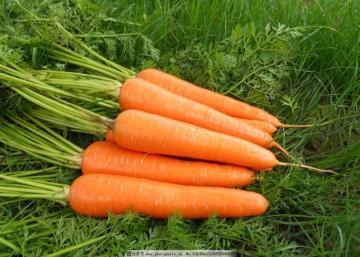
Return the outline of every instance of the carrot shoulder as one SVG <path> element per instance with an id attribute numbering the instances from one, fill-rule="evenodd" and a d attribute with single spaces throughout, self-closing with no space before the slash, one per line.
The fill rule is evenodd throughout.
<path id="1" fill-rule="evenodd" d="M 244 168 L 235 166 L 197 161 L 182 160 L 164 156 L 149 154 L 127 150 L 118 146 L 113 142 L 98 141 L 90 145 L 83 153 L 82 170 L 83 174 L 96 173 L 103 173 L 127 176 L 151 179 L 151 180 L 160 181 L 178 184 L 200 186 L 213 186 L 226 187 L 245 186 L 251 184 L 255 177 L 253 172 Z"/>
<path id="2" fill-rule="evenodd" d="M 269 202 L 260 194 L 253 192 L 236 189 L 231 189 L 212 187 L 204 187 L 186 186 L 148 180 L 144 179 L 129 177 L 106 174 L 88 174 L 79 177 L 73 183 L 70 188 L 68 199 L 73 210 L 80 214 L 97 217 L 106 217 L 109 213 L 118 214 L 123 214 L 130 210 L 136 212 L 158 218 L 167 218 L 170 214 L 178 213 L 185 218 L 206 218 L 215 213 L 220 217 L 242 217 L 259 215 L 266 211 Z"/>
<path id="3" fill-rule="evenodd" d="M 281 123 L 277 118 L 263 110 L 245 103 L 206 89 L 202 88 L 175 76 L 156 69 L 146 69 L 138 73 L 137 77 L 144 79 L 175 93 L 209 106 L 229 115 L 244 119 L 259 120 L 271 123 L 276 126 L 280 125 Z"/>

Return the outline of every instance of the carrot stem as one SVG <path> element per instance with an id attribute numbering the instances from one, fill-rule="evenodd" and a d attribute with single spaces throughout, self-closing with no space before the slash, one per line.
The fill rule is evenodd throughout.
<path id="1" fill-rule="evenodd" d="M 45 137 L 50 139 L 52 135 L 54 141 L 59 145 L 66 147 L 71 154 L 74 152 L 72 151 L 80 152 L 83 150 L 82 149 L 76 145 L 69 141 L 64 138 L 57 133 L 46 126 L 36 119 L 27 114 L 24 115 L 38 126 L 51 135 Z M 45 133 L 41 133 L 43 134 L 44 137 L 45 135 Z M 33 126 L 34 128 L 36 127 L 34 126 Z"/>
<path id="2" fill-rule="evenodd" d="M 18 178 L 4 175 L 0 174 L 0 179 L 7 181 L 6 186 L 0 186 L 0 196 L 5 197 L 13 197 L 21 199 L 31 199 L 35 198 L 40 199 L 45 199 L 56 202 L 66 205 L 67 201 L 67 193 L 69 186 L 65 185 L 57 184 L 53 183 L 49 184 L 48 182 L 42 181 L 41 182 L 29 179 L 23 178 Z"/>
<path id="3" fill-rule="evenodd" d="M 68 125 L 77 124 L 76 127 L 81 127 L 85 128 L 88 127 L 87 131 L 88 130 L 93 131 L 105 131 L 107 127 L 103 124 L 111 123 L 111 120 L 103 116 L 78 106 L 53 96 L 46 96 L 39 92 L 36 92 L 26 87 L 4 83 L 7 86 L 29 101 L 51 113 L 53 115 L 61 117 L 64 122 Z M 69 123 L 66 119 L 70 119 Z M 49 121 L 52 119 L 50 117 Z"/>
<path id="4" fill-rule="evenodd" d="M 54 43 L 52 44 L 57 50 L 53 49 L 48 51 L 54 55 L 50 57 L 58 60 L 67 62 L 75 64 L 81 67 L 84 67 L 88 69 L 93 70 L 100 73 L 115 79 L 124 80 L 135 76 L 137 74 L 135 72 L 107 59 L 99 54 L 81 41 L 63 27 L 59 22 L 55 22 L 55 25 L 74 43 L 81 48 L 86 51 L 92 56 L 100 61 L 95 61 L 76 52 L 66 48 L 58 44 Z M 43 36 L 40 31 L 36 32 L 42 36 Z"/>
<path id="5" fill-rule="evenodd" d="M 68 31 L 58 22 L 56 22 L 56 25 L 66 34 L 71 38 L 72 38 L 74 42 L 81 46 L 81 47 L 100 60 L 106 64 L 107 64 L 124 73 L 124 74 L 135 75 L 134 72 L 114 62 L 113 62 L 102 56 L 89 47 L 81 41 L 79 40 L 72 34 Z"/>
<path id="6" fill-rule="evenodd" d="M 279 126 L 279 127 L 284 128 L 306 128 L 316 126 L 315 124 L 298 124 L 300 125 L 292 124 L 282 124 L 282 122 Z"/>
<path id="7" fill-rule="evenodd" d="M 79 244 L 75 245 L 69 247 L 53 253 L 46 255 L 46 257 L 55 257 L 65 255 L 63 254 L 68 253 L 84 247 L 95 243 L 99 241 L 104 240 L 106 237 L 106 235 L 103 235 L 83 242 Z"/>
<path id="8" fill-rule="evenodd" d="M 36 70 L 32 72 L 37 76 L 42 76 L 48 78 L 60 78 L 76 79 L 74 80 L 81 79 L 89 79 L 110 83 L 116 83 L 119 81 L 104 76 L 91 74 L 81 73 L 72 71 L 68 71 L 48 70 Z"/>
<path id="9" fill-rule="evenodd" d="M 18 254 L 21 254 L 22 252 L 20 248 L 11 242 L 2 237 L 0 237 L 0 244 L 4 245 L 11 249 Z"/>
<path id="10" fill-rule="evenodd" d="M 314 172 L 322 173 L 326 173 L 337 174 L 337 173 L 331 170 L 321 169 L 310 166 L 304 164 L 300 164 L 290 163 L 279 162 L 278 165 L 280 166 L 297 167 L 303 168 Z"/>
<path id="11" fill-rule="evenodd" d="M 53 85 L 67 90 L 71 89 L 72 92 L 81 91 L 79 93 L 83 95 L 85 89 L 88 95 L 92 96 L 93 94 L 95 99 L 100 93 L 102 98 L 106 99 L 110 98 L 112 101 L 106 100 L 101 101 L 107 104 L 114 108 L 118 108 L 118 103 L 112 100 L 119 98 L 119 88 L 121 84 L 119 81 L 104 76 L 96 75 L 92 75 L 81 73 L 63 71 L 43 70 L 38 71 L 32 71 L 32 75 L 50 85 Z M 103 99 L 99 98 L 99 100 Z"/>
<path id="12" fill-rule="evenodd" d="M 81 163 L 81 159 L 82 149 L 63 138 L 55 132 L 34 118 L 27 115 L 28 117 L 35 125 L 25 120 L 18 117 L 7 117 L 16 124 L 12 124 L 4 119 L 1 120 L 0 135 L 0 141 L 8 145 L 31 155 L 42 160 L 58 165 L 76 169 L 80 167 Z"/>
<path id="13" fill-rule="evenodd" d="M 19 72 L 6 66 L 0 64 L 0 70 L 7 73 L 0 73 L 0 78 L 1 80 L 15 83 L 23 85 L 40 90 L 44 92 L 49 93 L 56 96 L 61 96 L 66 98 L 71 99 L 79 100 L 87 102 L 94 103 L 94 98 L 87 95 L 81 94 L 75 94 L 71 92 L 49 85 L 41 81 L 34 77 L 29 73 L 25 71 Z M 103 103 L 103 99 L 97 99 L 97 104 L 102 106 L 107 107 L 109 103 Z M 112 103 L 113 107 L 116 107 L 116 103 Z"/>
<path id="14" fill-rule="evenodd" d="M 57 115 L 53 115 L 53 113 L 45 109 L 37 108 L 30 112 L 31 115 L 38 118 L 39 119 L 48 123 L 53 124 L 59 127 L 66 127 L 70 129 L 71 131 L 102 136 L 106 133 L 106 128 L 104 125 L 94 121 L 88 121 L 84 120 L 84 121 L 80 123 L 73 119 Z"/>
<path id="15" fill-rule="evenodd" d="M 118 79 L 120 78 L 124 75 L 118 73 L 111 70 L 109 71 L 107 66 L 102 67 L 101 65 L 99 68 L 99 63 L 96 62 L 89 59 L 80 58 L 71 56 L 56 50 L 49 50 L 49 51 L 52 55 L 49 56 L 52 58 L 61 61 L 66 62 L 77 65 L 81 67 L 83 67 L 105 75 L 111 77 L 109 78 Z"/>

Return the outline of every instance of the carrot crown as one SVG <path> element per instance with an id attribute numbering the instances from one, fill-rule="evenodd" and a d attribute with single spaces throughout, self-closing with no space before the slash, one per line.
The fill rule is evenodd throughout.
<path id="1" fill-rule="evenodd" d="M 72 168 L 79 168 L 81 164 L 81 154 L 83 150 L 79 147 L 67 140 L 39 121 L 27 114 L 25 114 L 28 120 L 13 116 L 8 116 L 6 118 L 0 120 L 1 125 L 0 128 L 0 141 L 14 148 L 25 152 L 41 160 L 61 166 Z"/>

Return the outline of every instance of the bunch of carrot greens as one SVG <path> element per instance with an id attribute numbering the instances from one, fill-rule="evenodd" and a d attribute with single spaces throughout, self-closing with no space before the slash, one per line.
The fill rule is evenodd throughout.
<path id="1" fill-rule="evenodd" d="M 330 172 L 293 161 L 289 162 L 279 161 L 270 148 L 278 148 L 287 158 L 291 157 L 287 151 L 273 139 L 272 134 L 280 127 L 286 128 L 307 127 L 312 125 L 287 125 L 262 109 L 200 87 L 157 69 L 146 69 L 137 73 L 105 58 L 66 31 L 60 24 L 56 23 L 57 28 L 73 40 L 74 45 L 89 53 L 90 58 L 77 53 L 74 49 L 54 43 L 48 48 L 48 57 L 78 66 L 88 73 L 47 70 L 33 70 L 4 56 L 0 65 L 0 79 L 6 89 L 19 95 L 31 103 L 32 108 L 28 113 L 16 116 L 6 115 L 1 118 L 0 137 L 1 142 L 49 163 L 73 169 L 81 169 L 83 174 L 74 181 L 71 186 L 27 178 L 1 175 L 1 179 L 9 182 L 12 186 L 3 188 L 2 196 L 15 197 L 26 199 L 41 198 L 64 204 L 68 202 L 74 211 L 81 214 L 103 218 L 110 213 L 121 214 L 129 210 L 158 218 L 166 218 L 177 212 L 185 218 L 206 218 L 215 213 L 220 217 L 239 217 L 261 215 L 268 207 L 268 201 L 260 194 L 236 188 L 249 185 L 255 180 L 255 172 L 272 170 L 275 166 L 289 166 L 300 167 L 319 172 Z M 106 141 L 98 141 L 91 144 L 84 150 L 66 139 L 53 129 L 60 126 L 79 132 L 106 137 Z M 112 110 L 117 118 L 103 116 L 106 110 Z"/>

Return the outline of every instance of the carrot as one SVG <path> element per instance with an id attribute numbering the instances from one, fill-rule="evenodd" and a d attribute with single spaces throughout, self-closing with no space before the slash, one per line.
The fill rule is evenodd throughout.
<path id="1" fill-rule="evenodd" d="M 105 140 L 111 142 L 115 142 L 113 133 L 109 128 L 106 133 L 106 137 Z M 253 171 L 272 171 L 272 169 L 270 168 L 266 169 L 253 169 Z"/>
<path id="2" fill-rule="evenodd" d="M 126 150 L 114 144 L 116 143 L 99 141 L 90 145 L 83 154 L 82 169 L 83 174 L 94 173 L 105 173 L 128 176 L 143 178 L 160 181 L 185 185 L 230 187 L 239 186 L 245 186 L 251 184 L 255 177 L 253 172 L 247 169 L 235 166 L 204 162 L 183 160 L 157 155 L 148 154 Z"/>
<path id="3" fill-rule="evenodd" d="M 260 215 L 265 212 L 269 204 L 267 200 L 259 193 L 235 189 L 212 187 L 187 186 L 149 180 L 145 179 L 107 174 L 88 174 L 78 177 L 71 186 L 35 179 L 0 174 L 0 196 L 20 200 L 46 199 L 64 205 L 68 203 L 74 211 L 80 214 L 95 217 L 105 217 L 109 214 L 124 214 L 130 210 L 134 212 L 157 218 L 166 218 L 176 213 L 185 218 L 193 219 L 200 218 L 207 218 L 214 214 L 220 217 L 229 217 L 234 218 Z"/>
<path id="4" fill-rule="evenodd" d="M 146 178 L 162 181 L 190 185 L 205 185 L 231 187 L 238 186 L 244 186 L 250 184 L 254 178 L 254 173 L 244 168 L 228 165 L 185 160 L 178 160 L 174 158 L 163 156 L 159 156 L 122 149 L 113 142 L 100 141 L 91 144 L 85 151 L 64 138 L 32 117 L 28 116 L 34 124 L 18 117 L 11 117 L 11 123 L 4 119 L 0 118 L 0 142 L 4 143 L 23 151 L 35 157 L 60 166 L 76 169 L 82 169 L 83 173 L 108 173 Z"/>
<path id="5" fill-rule="evenodd" d="M 241 119 L 239 118 L 237 119 L 245 123 L 261 130 L 271 135 L 278 130 L 277 129 L 274 125 L 273 125 L 270 123 L 262 121 L 257 120 L 253 120 Z"/>
<path id="6" fill-rule="evenodd" d="M 122 147 L 133 150 L 155 154 L 161 154 L 220 162 L 258 169 L 268 169 L 277 166 L 297 166 L 309 169 L 315 171 L 323 172 L 325 171 L 302 164 L 285 163 L 278 161 L 272 152 L 260 146 L 248 141 L 228 135 L 198 127 L 190 124 L 171 119 L 158 115 L 135 110 L 128 110 L 119 114 L 115 121 L 113 130 L 115 142 Z"/>
<path id="7" fill-rule="evenodd" d="M 137 77 L 148 81 L 180 95 L 193 100 L 212 107 L 222 112 L 232 116 L 244 119 L 266 121 L 278 127 L 281 123 L 277 118 L 262 110 L 245 103 L 209 90 L 202 88 L 175 76 L 156 69 L 149 68 L 151 69 L 146 69 L 137 74 Z"/>
<path id="8" fill-rule="evenodd" d="M 278 144 L 277 144 L 269 134 L 263 131 L 216 110 L 208 106 L 178 95 L 144 80 L 138 78 L 134 78 L 126 81 L 121 87 L 119 100 L 121 109 L 125 110 L 134 109 L 161 115 L 173 119 L 181 121 L 212 130 L 245 139 L 259 145 L 267 148 L 276 147 L 288 155 L 288 153 Z"/>
<path id="9" fill-rule="evenodd" d="M 175 93 L 198 102 L 209 106 L 229 115 L 243 119 L 264 121 L 272 124 L 276 127 L 291 128 L 305 128 L 315 126 L 311 124 L 300 125 L 286 124 L 281 123 L 279 119 L 267 112 L 259 108 L 255 107 L 243 102 L 217 93 L 195 85 L 170 74 L 153 68 L 149 68 L 144 70 L 137 74 L 137 77 L 148 81 L 164 88 Z"/>
<path id="10" fill-rule="evenodd" d="M 70 188 L 68 198 L 71 208 L 76 212 L 80 214 L 97 217 L 105 217 L 110 213 L 117 214 L 121 214 L 125 213 L 129 210 L 157 218 L 166 218 L 170 215 L 176 213 L 180 213 L 182 217 L 192 219 L 210 217 L 213 213 L 217 213 L 219 217 L 242 217 L 260 215 L 265 212 L 268 207 L 268 201 L 260 194 L 253 192 L 234 189 L 230 189 L 211 187 L 204 187 L 186 186 L 137 178 L 104 174 L 88 174 L 79 177 L 72 184 Z"/>
<path id="11" fill-rule="evenodd" d="M 108 129 L 107 128 L 105 135 L 105 140 L 108 141 L 113 142 L 114 141 L 113 134 L 112 130 Z"/>

